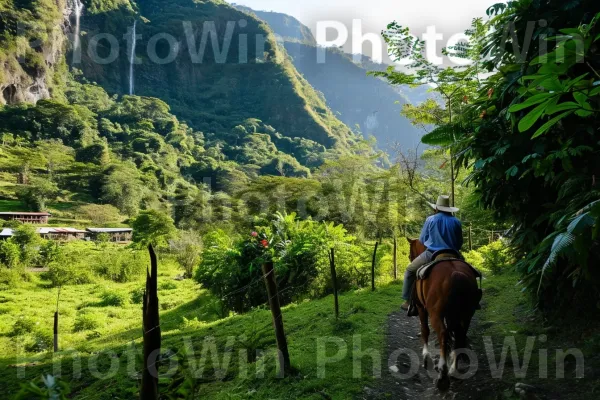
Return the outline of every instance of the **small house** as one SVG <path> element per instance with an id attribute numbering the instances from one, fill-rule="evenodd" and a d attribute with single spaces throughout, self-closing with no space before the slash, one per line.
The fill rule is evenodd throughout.
<path id="1" fill-rule="evenodd" d="M 94 240 L 101 234 L 107 234 L 110 242 L 119 243 L 128 243 L 132 241 L 133 229 L 129 228 L 87 228 L 90 237 Z"/>
<path id="2" fill-rule="evenodd" d="M 50 213 L 42 212 L 0 212 L 0 220 L 10 221 L 13 220 L 19 221 L 23 223 L 34 224 L 47 224 L 48 220 L 51 215 Z"/>
<path id="3" fill-rule="evenodd" d="M 47 228 L 39 228 L 38 232 L 42 238 L 50 240 L 64 241 L 81 240 L 85 239 L 86 231 L 73 228 L 59 228 L 49 227 Z"/>

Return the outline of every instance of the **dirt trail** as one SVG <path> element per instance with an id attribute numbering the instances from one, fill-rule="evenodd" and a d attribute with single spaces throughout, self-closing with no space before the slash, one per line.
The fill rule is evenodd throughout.
<path id="1" fill-rule="evenodd" d="M 382 370 L 382 378 L 378 380 L 375 388 L 365 387 L 363 399 L 425 399 L 429 400 L 456 399 L 494 399 L 501 398 L 502 393 L 506 388 L 506 384 L 501 381 L 492 380 L 481 337 L 478 333 L 477 321 L 474 320 L 468 336 L 473 341 L 471 345 L 473 350 L 477 354 L 478 368 L 474 376 L 465 380 L 451 379 L 451 389 L 446 393 L 440 393 L 435 387 L 434 382 L 437 372 L 432 370 L 428 371 L 422 366 L 422 346 L 420 340 L 420 327 L 418 318 L 408 318 L 405 312 L 398 312 L 390 315 L 387 329 L 386 360 L 385 364 L 390 364 L 386 370 Z M 408 349 L 413 351 L 413 359 L 405 353 L 398 356 L 395 362 L 393 355 L 400 349 Z M 430 339 L 430 351 L 434 354 L 433 346 L 437 347 L 436 333 L 432 331 Z M 411 365 L 414 370 L 419 366 L 418 372 L 411 374 Z M 418 355 L 418 364 L 414 356 Z"/>

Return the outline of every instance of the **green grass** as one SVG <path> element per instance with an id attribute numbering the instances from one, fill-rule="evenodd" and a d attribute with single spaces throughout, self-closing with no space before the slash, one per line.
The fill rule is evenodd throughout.
<path id="1" fill-rule="evenodd" d="M 24 206 L 23 205 L 20 200 L 0 200 L 0 212 L 7 212 L 22 211 Z"/>
<path id="2" fill-rule="evenodd" d="M 263 308 L 244 315 L 235 315 L 219 320 L 213 298 L 190 281 L 177 282 L 171 279 L 177 271 L 172 269 L 161 273 L 159 287 L 162 347 L 183 355 L 184 339 L 189 338 L 198 356 L 201 352 L 205 338 L 214 337 L 221 351 L 229 337 L 235 338 L 234 355 L 223 382 L 217 379 L 209 362 L 197 395 L 202 398 L 226 399 L 235 398 L 289 398 L 320 399 L 323 392 L 335 399 L 346 399 L 358 394 L 368 382 L 372 365 L 368 356 L 363 360 L 363 378 L 354 379 L 351 352 L 354 335 L 360 335 L 363 349 L 383 350 L 387 315 L 400 306 L 401 285 L 385 285 L 374 293 L 367 289 L 344 294 L 340 298 L 341 319 L 337 323 L 333 315 L 333 297 L 290 305 L 282 309 L 292 363 L 299 373 L 282 380 L 276 378 L 275 364 L 272 358 L 268 361 L 264 379 L 254 378 L 255 364 L 249 364 L 249 379 L 239 378 L 238 350 L 242 348 L 273 350 L 275 343 L 270 312 Z M 65 350 L 57 355 L 63 366 L 62 379 L 70 383 L 77 398 L 93 399 L 130 398 L 136 396 L 138 381 L 127 376 L 125 358 L 129 344 L 135 342 L 137 350 L 141 350 L 141 307 L 139 303 L 142 281 L 128 284 L 101 283 L 63 288 L 61 294 L 60 345 Z M 47 288 L 42 281 L 29 283 L 22 288 L 10 290 L 0 295 L 0 380 L 7 386 L 3 393 L 14 393 L 22 383 L 53 370 L 50 352 L 22 354 L 16 361 L 15 343 L 18 338 L 11 335 L 15 322 L 25 318 L 33 327 L 24 340 L 51 343 L 51 330 L 57 290 Z M 340 337 L 348 347 L 348 355 L 338 363 L 328 366 L 325 379 L 317 378 L 317 339 L 329 337 Z M 119 373 L 109 380 L 95 379 L 86 366 L 93 352 L 112 350 L 121 355 Z M 81 380 L 70 376 L 73 350 L 79 352 L 84 367 Z M 27 366 L 24 379 L 16 379 L 16 363 Z M 110 365 L 110 357 L 100 357 L 98 363 L 102 372 Z M 183 378 L 181 370 L 172 380 L 181 384 Z M 335 353 L 337 345 L 330 345 L 327 354 Z M 120 307 L 112 306 L 121 302 L 126 295 L 126 304 Z M 165 385 L 160 388 L 163 393 L 173 390 Z M 36 336 L 38 330 L 45 333 Z"/>

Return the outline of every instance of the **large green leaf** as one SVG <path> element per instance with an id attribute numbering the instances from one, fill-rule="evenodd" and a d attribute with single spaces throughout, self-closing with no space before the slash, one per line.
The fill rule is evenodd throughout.
<path id="1" fill-rule="evenodd" d="M 546 115 L 552 115 L 558 112 L 560 112 L 568 110 L 577 109 L 580 107 L 577 103 L 573 102 L 564 102 L 547 108 L 546 113 Z"/>
<path id="2" fill-rule="evenodd" d="M 532 139 L 537 137 L 543 134 L 548 131 L 548 130 L 562 119 L 571 114 L 575 111 L 574 110 L 570 110 L 565 112 L 564 112 L 553 118 L 540 127 L 534 134 L 532 137 Z"/>
<path id="3" fill-rule="evenodd" d="M 421 142 L 428 145 L 435 146 L 448 146 L 454 142 L 453 130 L 453 126 L 446 125 L 438 127 L 431 132 L 425 135 L 421 138 Z"/>
<path id="4" fill-rule="evenodd" d="M 554 95 L 555 94 L 549 93 L 541 93 L 530 97 L 522 103 L 514 105 L 509 108 L 509 112 L 513 113 L 530 107 L 537 104 L 541 103 Z"/>
<path id="5" fill-rule="evenodd" d="M 520 132 L 524 132 L 530 129 L 541 117 L 548 106 L 550 102 L 545 102 L 540 104 L 526 115 L 526 116 L 521 119 L 518 126 Z"/>

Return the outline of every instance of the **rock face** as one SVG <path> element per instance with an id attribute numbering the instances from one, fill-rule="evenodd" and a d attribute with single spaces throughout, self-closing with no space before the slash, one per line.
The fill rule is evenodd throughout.
<path id="1" fill-rule="evenodd" d="M 72 0 L 58 0 L 39 7 L 32 4 L 18 7 L 10 5 L 0 18 L 0 33 L 4 36 L 7 43 L 1 46 L 8 50 L 0 56 L 0 104 L 35 103 L 40 100 L 49 98 L 53 95 L 55 83 L 61 82 L 61 75 L 64 71 L 64 51 L 67 45 L 66 35 L 70 29 L 70 23 L 69 19 L 73 8 Z"/>

